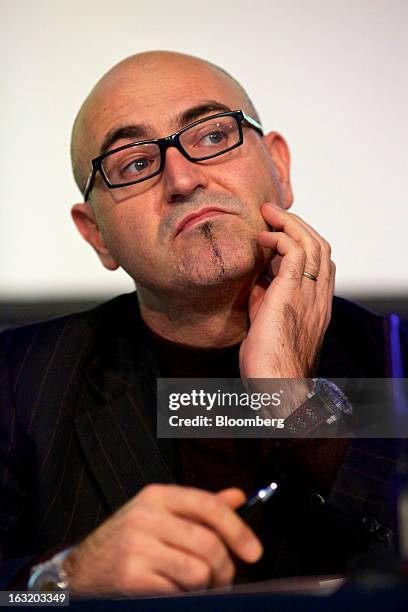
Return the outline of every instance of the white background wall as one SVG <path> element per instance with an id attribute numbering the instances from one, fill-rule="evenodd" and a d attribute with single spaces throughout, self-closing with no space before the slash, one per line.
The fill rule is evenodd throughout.
<path id="1" fill-rule="evenodd" d="M 160 48 L 177 50 L 199 55 L 219 64 L 239 78 L 255 101 L 266 128 L 280 130 L 286 137 L 292 149 L 295 209 L 331 241 L 338 270 L 337 293 L 408 293 L 408 201 L 406 188 L 408 173 L 408 0 L 209 0 L 198 2 L 186 0 L 1 0 L 0 34 L 1 113 L 0 190 L 0 299 L 112 294 L 133 288 L 124 272 L 109 273 L 102 268 L 94 254 L 76 232 L 69 216 L 69 205 L 80 199 L 70 173 L 69 150 L 70 129 L 77 109 L 96 80 L 117 61 L 137 51 Z"/>

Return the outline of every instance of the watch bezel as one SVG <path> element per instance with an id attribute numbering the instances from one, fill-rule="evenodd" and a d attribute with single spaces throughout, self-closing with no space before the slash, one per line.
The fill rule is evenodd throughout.
<path id="1" fill-rule="evenodd" d="M 64 591 L 68 589 L 68 582 L 66 573 L 62 568 L 58 568 L 55 564 L 48 562 L 34 567 L 30 576 L 28 583 L 28 587 L 30 590 L 49 591 Z"/>
<path id="2" fill-rule="evenodd" d="M 71 551 L 73 547 L 69 547 L 48 560 L 32 567 L 27 585 L 28 590 L 61 591 L 68 590 L 69 586 L 68 575 L 62 566 L 65 559 Z"/>

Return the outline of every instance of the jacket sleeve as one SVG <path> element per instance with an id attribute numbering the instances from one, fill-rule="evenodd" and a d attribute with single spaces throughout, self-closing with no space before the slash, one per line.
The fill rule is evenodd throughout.
<path id="1" fill-rule="evenodd" d="M 398 458 L 403 454 L 408 455 L 407 439 L 373 439 L 355 438 L 350 444 L 346 452 L 326 502 L 327 510 L 352 523 L 356 529 L 363 528 L 374 541 L 392 544 L 396 517 L 397 476 L 396 469 Z M 408 376 L 408 322 L 399 322 L 397 333 L 393 340 L 390 331 L 391 316 L 389 317 L 385 337 L 386 344 L 385 351 L 387 357 L 386 376 Z M 408 398 L 404 397 L 404 403 L 408 402 Z"/>
<path id="2" fill-rule="evenodd" d="M 331 488 L 325 503 L 325 511 L 333 516 L 346 527 L 357 535 L 365 535 L 373 544 L 381 542 L 393 546 L 395 520 L 395 506 L 393 496 L 393 487 L 396 475 L 396 463 L 401 446 L 406 442 L 393 439 L 370 439 L 358 438 L 351 441 Z"/>

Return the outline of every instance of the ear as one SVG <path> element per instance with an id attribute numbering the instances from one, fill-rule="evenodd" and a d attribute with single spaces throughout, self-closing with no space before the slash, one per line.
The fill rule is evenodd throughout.
<path id="1" fill-rule="evenodd" d="M 86 203 L 75 204 L 71 210 L 71 215 L 78 230 L 82 236 L 94 249 L 98 255 L 104 267 L 110 270 L 116 270 L 119 266 L 113 258 L 104 242 L 100 231 L 92 208 L 90 204 L 86 202 Z"/>
<path id="2" fill-rule="evenodd" d="M 269 132 L 263 137 L 264 143 L 269 152 L 277 172 L 284 199 L 284 208 L 289 209 L 293 202 L 293 194 L 290 179 L 290 155 L 289 148 L 284 138 L 278 132 Z"/>

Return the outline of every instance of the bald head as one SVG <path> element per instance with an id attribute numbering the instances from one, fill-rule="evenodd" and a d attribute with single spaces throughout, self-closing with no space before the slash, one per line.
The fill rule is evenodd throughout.
<path id="1" fill-rule="evenodd" d="M 91 91 L 81 107 L 74 122 L 71 143 L 71 157 L 74 176 L 79 189 L 83 192 L 89 169 L 89 161 L 100 153 L 100 146 L 108 131 L 126 124 L 130 108 L 135 113 L 140 112 L 141 119 L 146 119 L 144 109 L 149 109 L 149 114 L 154 116 L 155 100 L 168 98 L 168 113 L 171 114 L 172 106 L 183 99 L 186 93 L 196 91 L 197 98 L 212 99 L 211 90 L 222 91 L 226 98 L 231 100 L 231 108 L 241 108 L 257 119 L 257 113 L 249 97 L 241 85 L 234 78 L 221 68 L 207 61 L 185 54 L 163 51 L 152 51 L 138 54 L 128 57 L 116 65 L 104 75 Z"/>

